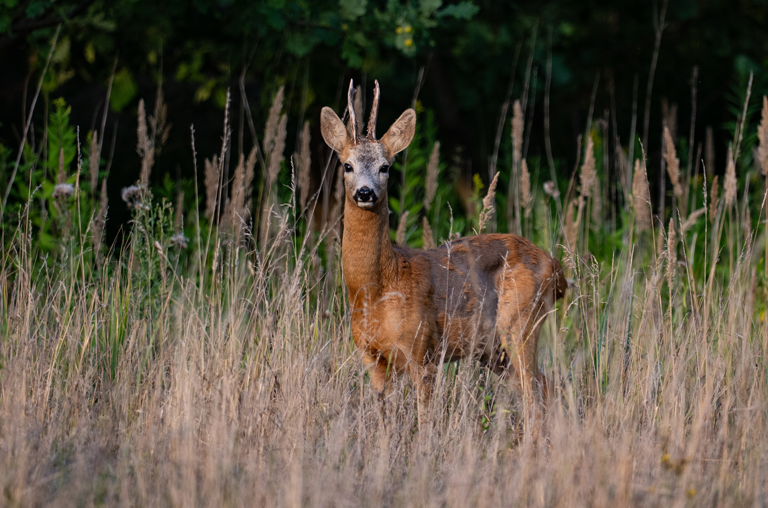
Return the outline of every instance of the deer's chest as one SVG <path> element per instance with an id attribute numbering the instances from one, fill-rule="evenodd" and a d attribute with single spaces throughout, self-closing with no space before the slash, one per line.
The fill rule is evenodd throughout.
<path id="1" fill-rule="evenodd" d="M 403 352 L 408 357 L 422 360 L 426 353 L 434 349 L 436 341 L 436 322 L 431 283 L 428 278 L 418 276 L 419 264 L 400 260 L 396 277 L 380 286 L 380 290 L 362 299 L 358 299 L 352 310 L 352 327 L 356 345 L 369 353 L 387 355 L 395 351 Z"/>

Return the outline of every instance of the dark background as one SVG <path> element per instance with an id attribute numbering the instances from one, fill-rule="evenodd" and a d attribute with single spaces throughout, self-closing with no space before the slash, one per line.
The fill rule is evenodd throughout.
<path id="1" fill-rule="evenodd" d="M 288 119 L 287 156 L 293 153 L 302 118 L 310 120 L 315 173 L 325 152 L 317 125 L 321 106 L 330 105 L 339 112 L 349 78 L 364 85 L 368 101 L 373 78 L 382 84 L 379 134 L 412 102 L 420 68 L 425 70 L 420 94 L 421 108 L 434 111 L 444 160 L 457 164 L 465 177 L 478 172 L 486 182 L 501 107 L 514 71 L 513 99 L 522 97 L 529 54 L 536 73 L 526 118 L 533 118 L 527 158 L 541 157 L 541 171 L 546 171 L 542 114 L 549 43 L 552 57 L 551 136 L 558 177 L 568 179 L 576 161 L 577 136 L 585 132 L 593 86 L 598 77 L 593 118 L 608 116 L 626 150 L 635 97 L 637 101 L 637 139 L 642 140 L 646 89 L 663 2 L 619 1 L 429 2 L 361 1 L 129 0 L 102 1 L 0 0 L 0 140 L 15 157 L 22 131 L 22 108 L 25 89 L 28 109 L 57 24 L 62 23 L 58 52 L 35 112 L 36 135 L 40 138 L 46 107 L 58 96 L 72 106 L 72 122 L 86 132 L 100 126 L 108 80 L 117 57 L 117 68 L 102 157 L 107 158 L 117 128 L 109 183 L 111 197 L 137 179 L 141 163 L 136 152 L 136 109 L 141 97 L 151 112 L 161 71 L 171 130 L 169 139 L 157 160 L 150 179 L 156 187 L 169 175 L 175 181 L 193 177 L 189 127 L 195 127 L 199 163 L 220 150 L 225 90 L 232 89 L 233 139 L 235 150 L 249 152 L 252 137 L 241 112 L 239 81 L 246 61 L 245 88 L 259 139 L 274 92 L 285 84 Z M 717 174 L 723 174 L 726 154 L 750 71 L 755 73 L 750 111 L 758 111 L 768 75 L 767 1 L 671 0 L 666 10 L 651 99 L 648 140 L 649 176 L 654 187 L 659 169 L 663 98 L 678 105 L 678 137 L 689 138 L 692 70 L 698 65 L 696 143 L 704 139 L 706 126 L 714 127 Z M 110 210 L 110 237 L 129 216 L 120 202 Z M 501 146 L 501 158 L 510 150 L 508 120 Z M 741 164 L 751 163 L 747 150 Z M 678 154 L 684 166 L 688 155 Z"/>

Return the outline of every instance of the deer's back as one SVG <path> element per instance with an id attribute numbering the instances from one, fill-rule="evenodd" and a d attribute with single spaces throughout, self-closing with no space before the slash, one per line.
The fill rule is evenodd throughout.
<path id="1" fill-rule="evenodd" d="M 522 311 L 539 302 L 546 296 L 549 301 L 562 297 L 566 284 L 560 263 L 527 239 L 512 234 L 485 234 L 458 239 L 431 250 L 423 251 L 430 264 L 437 333 L 439 337 L 446 337 L 448 344 L 447 358 L 452 359 L 464 358 L 472 349 L 482 357 L 491 356 L 497 347 L 494 331 L 500 308 L 512 306 L 515 312 Z"/>

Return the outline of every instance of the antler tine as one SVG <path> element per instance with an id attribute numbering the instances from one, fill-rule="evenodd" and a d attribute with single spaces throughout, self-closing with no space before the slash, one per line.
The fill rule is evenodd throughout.
<path id="1" fill-rule="evenodd" d="M 357 127 L 356 114 L 354 104 L 354 95 L 356 91 L 353 84 L 353 80 L 350 80 L 350 83 L 348 93 L 348 98 L 349 126 L 351 126 L 351 133 L 355 145 L 360 141 L 358 135 L 356 125 Z"/>
<path id="2" fill-rule="evenodd" d="M 377 116 L 379 104 L 380 92 L 379 84 L 377 80 L 375 80 L 373 102 L 367 127 L 367 139 L 370 141 L 376 141 L 376 132 L 375 134 L 376 126 Z"/>

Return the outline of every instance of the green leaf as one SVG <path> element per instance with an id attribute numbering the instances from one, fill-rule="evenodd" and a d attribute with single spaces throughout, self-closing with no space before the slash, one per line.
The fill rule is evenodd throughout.
<path id="1" fill-rule="evenodd" d="M 137 92 L 137 86 L 130 71 L 126 68 L 124 68 L 115 74 L 110 99 L 110 107 L 116 112 L 120 112 L 135 96 Z"/>
<path id="2" fill-rule="evenodd" d="M 26 10 L 26 14 L 28 18 L 33 18 L 42 15 L 49 6 L 51 2 L 48 0 L 33 0 L 29 5 Z"/>
<path id="3" fill-rule="evenodd" d="M 440 18 L 447 16 L 451 16 L 457 19 L 469 20 L 479 11 L 479 7 L 468 1 L 467 1 L 456 4 L 447 6 L 437 13 L 437 17 Z"/>
<path id="4" fill-rule="evenodd" d="M 359 18 L 365 14 L 367 6 L 367 0 L 339 0 L 340 15 L 343 19 L 352 20 Z"/>
<path id="5" fill-rule="evenodd" d="M 421 0 L 420 5 L 420 9 L 423 15 L 429 17 L 438 9 L 439 9 L 442 4 L 442 0 Z"/>
<path id="6" fill-rule="evenodd" d="M 291 53 L 298 57 L 302 57 L 310 53 L 319 41 L 319 39 L 315 33 L 293 33 L 288 36 L 286 44 L 286 49 Z"/>
<path id="7" fill-rule="evenodd" d="M 76 137 L 74 130 L 69 124 L 69 119 L 71 111 L 71 107 L 67 105 L 63 98 L 58 98 L 53 101 L 54 110 L 50 113 L 48 135 L 49 148 L 47 165 L 55 181 L 59 168 L 59 158 L 60 152 L 63 148 L 64 154 L 64 166 L 65 172 L 75 158 L 76 150 L 76 145 L 75 141 Z"/>
<path id="8" fill-rule="evenodd" d="M 359 68 L 362 63 L 362 58 L 360 52 L 360 48 L 352 42 L 351 38 L 347 38 L 344 43 L 342 47 L 342 58 L 347 61 L 347 64 L 352 68 Z"/>

